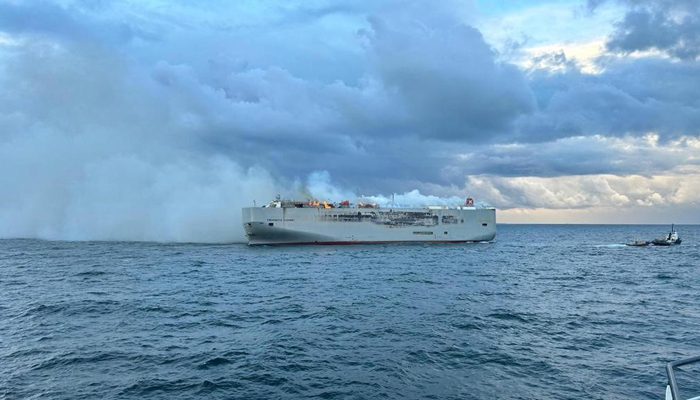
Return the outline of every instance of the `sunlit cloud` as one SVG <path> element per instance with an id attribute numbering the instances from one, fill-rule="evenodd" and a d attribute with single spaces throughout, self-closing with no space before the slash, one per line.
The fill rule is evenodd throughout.
<path id="1" fill-rule="evenodd" d="M 530 47 L 523 49 L 524 57 L 519 61 L 519 65 L 523 68 L 528 70 L 539 69 L 562 70 L 572 66 L 580 68 L 581 72 L 591 74 L 599 73 L 602 69 L 597 60 L 605 51 L 605 38 L 601 38 L 587 43 L 553 43 L 537 46 Z"/>
<path id="2" fill-rule="evenodd" d="M 489 193 L 495 204 L 504 210 L 499 219 L 503 222 L 523 222 L 536 223 L 538 217 L 549 216 L 547 222 L 607 223 L 605 219 L 617 211 L 616 223 L 630 223 L 639 222 L 638 215 L 644 215 L 647 222 L 661 223 L 668 222 L 667 215 L 685 215 L 690 211 L 696 213 L 700 208 L 700 168 L 694 167 L 694 174 L 681 176 L 675 175 L 660 175 L 648 177 L 636 175 L 625 176 L 607 175 L 571 176 L 552 178 L 525 177 L 507 178 L 490 176 L 469 178 L 466 185 L 476 191 Z M 681 222 L 688 223 L 698 223 L 697 217 L 689 218 L 685 216 Z"/>

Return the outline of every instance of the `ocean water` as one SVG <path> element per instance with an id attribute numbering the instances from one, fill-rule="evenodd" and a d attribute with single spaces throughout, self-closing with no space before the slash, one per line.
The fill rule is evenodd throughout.
<path id="1" fill-rule="evenodd" d="M 0 240 L 0 399 L 300 399 L 661 399 L 665 388 L 665 362 L 700 354 L 700 226 L 677 226 L 684 243 L 680 246 L 633 248 L 620 245 L 627 241 L 664 235 L 667 226 L 559 226 L 501 225 L 495 243 L 458 245 L 437 244 L 299 247 L 250 247 L 239 244 L 224 245 Z M 687 390 L 699 390 L 696 379 L 683 379 Z"/>

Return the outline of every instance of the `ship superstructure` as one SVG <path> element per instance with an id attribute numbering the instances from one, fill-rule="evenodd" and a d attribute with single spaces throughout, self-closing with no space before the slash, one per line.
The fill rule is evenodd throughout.
<path id="1" fill-rule="evenodd" d="M 278 198 L 265 206 L 242 208 L 242 220 L 248 243 L 252 245 L 273 244 L 345 244 L 411 242 L 476 242 L 493 240 L 496 234 L 496 223 L 495 208 L 474 205 L 472 200 L 468 198 L 463 206 L 452 207 L 442 206 L 430 206 L 422 208 L 405 208 L 391 207 L 381 208 L 375 204 L 352 204 L 347 201 L 336 204 L 327 202 L 282 200 Z"/>

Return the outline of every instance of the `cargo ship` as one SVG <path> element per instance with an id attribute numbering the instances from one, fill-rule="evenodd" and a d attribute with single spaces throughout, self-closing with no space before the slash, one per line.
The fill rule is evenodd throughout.
<path id="1" fill-rule="evenodd" d="M 422 208 L 379 207 L 378 205 L 361 203 L 351 204 L 348 200 L 337 204 L 327 202 L 282 200 L 278 198 L 260 207 L 247 207 L 242 209 L 242 219 L 248 245 L 283 245 L 314 244 L 323 245 L 413 242 L 435 242 L 452 243 L 492 241 L 496 234 L 496 208 L 475 205 L 471 198 L 467 198 L 463 206 L 450 207 L 446 206 L 429 206 Z"/>

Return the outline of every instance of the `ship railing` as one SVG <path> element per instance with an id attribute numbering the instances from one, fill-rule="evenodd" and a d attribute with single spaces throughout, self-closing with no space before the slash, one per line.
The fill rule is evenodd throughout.
<path id="1" fill-rule="evenodd" d="M 667 363 L 666 370 L 668 378 L 668 385 L 666 391 L 666 400 L 682 400 L 679 390 L 677 382 L 675 373 L 675 369 L 684 366 L 697 363 L 700 363 L 700 356 L 697 356 L 685 359 Z M 700 396 L 696 396 L 686 400 L 700 400 Z"/>

